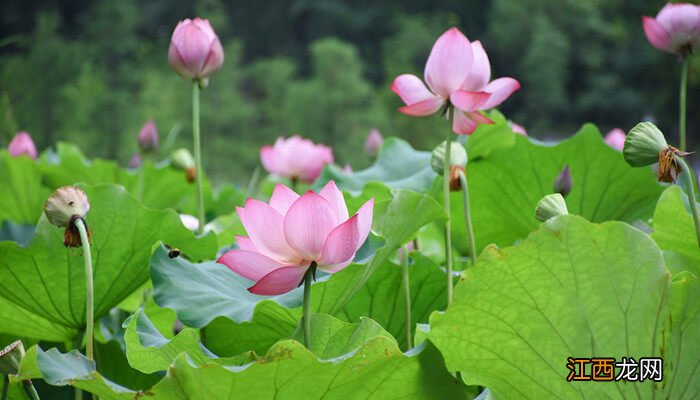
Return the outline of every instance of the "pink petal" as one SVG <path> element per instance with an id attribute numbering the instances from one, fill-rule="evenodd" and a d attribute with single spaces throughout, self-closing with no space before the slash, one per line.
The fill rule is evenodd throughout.
<path id="1" fill-rule="evenodd" d="M 337 187 L 334 181 L 330 180 L 318 194 L 328 201 L 333 207 L 335 211 L 336 219 L 333 225 L 337 225 L 344 221 L 348 220 L 349 215 L 345 201 L 342 193 Z"/>
<path id="2" fill-rule="evenodd" d="M 303 259 L 310 261 L 318 260 L 320 256 L 327 236 L 335 226 L 336 212 L 334 207 L 328 201 L 318 194 L 308 191 L 291 205 L 283 221 L 283 230 L 286 241 Z"/>
<path id="3" fill-rule="evenodd" d="M 176 47 L 184 65 L 193 77 L 198 77 L 202 70 L 210 50 L 211 41 L 207 34 L 201 29 L 195 25 L 191 24 L 183 24 L 182 28 L 183 30 L 180 42 L 173 42 Z"/>
<path id="4" fill-rule="evenodd" d="M 626 138 L 626 133 L 622 129 L 618 128 L 613 128 L 605 137 L 605 142 L 610 146 L 618 151 L 622 151 L 623 149 Z"/>
<path id="5" fill-rule="evenodd" d="M 468 118 L 479 124 L 494 124 L 494 121 L 493 121 L 480 112 L 476 111 L 472 112 L 469 112 L 465 113 Z"/>
<path id="6" fill-rule="evenodd" d="M 358 243 L 360 236 L 358 222 L 359 216 L 355 215 L 332 230 L 329 234 L 325 241 L 321 255 L 318 261 L 319 269 L 326 270 L 322 267 L 333 267 L 340 264 L 348 264 L 351 260 L 359 247 Z"/>
<path id="7" fill-rule="evenodd" d="M 275 149 L 272 146 L 266 145 L 261 148 L 260 152 L 260 156 L 263 166 L 268 173 L 279 173 L 279 170 L 277 161 L 277 157 Z"/>
<path id="8" fill-rule="evenodd" d="M 460 87 L 463 89 L 469 91 L 479 91 L 488 84 L 491 74 L 490 62 L 486 53 L 480 41 L 476 41 L 471 43 L 473 59 L 471 69 L 467 77 Z"/>
<path id="9" fill-rule="evenodd" d="M 200 78 L 207 78 L 220 69 L 223 64 L 224 58 L 224 54 L 222 46 L 218 37 L 215 37 L 210 47 L 209 53 L 206 59 L 202 70 L 200 74 Z"/>
<path id="10" fill-rule="evenodd" d="M 283 227 L 284 217 L 274 208 L 264 203 L 254 199 L 248 199 L 244 208 L 237 208 L 237 212 L 241 221 L 253 244 L 262 254 L 281 262 L 290 263 L 298 262 L 299 258 L 292 249 L 286 242 Z"/>
<path id="11" fill-rule="evenodd" d="M 363 245 L 367 238 L 371 229 L 373 218 L 374 198 L 371 198 L 360 208 L 356 214 L 358 217 L 358 222 L 359 238 L 357 248 L 358 249 Z"/>
<path id="12" fill-rule="evenodd" d="M 248 291 L 254 294 L 270 296 L 284 294 L 298 287 L 303 279 L 308 266 L 291 266 L 289 267 L 284 267 L 274 270 L 263 277 L 253 286 L 248 289 Z"/>
<path id="13" fill-rule="evenodd" d="M 439 37 L 432 49 L 425 68 L 425 79 L 432 92 L 445 98 L 449 97 L 451 93 L 459 88 L 466 78 L 470 70 L 472 62 L 472 50 L 469 40 L 456 28 L 452 28 Z"/>
<path id="14" fill-rule="evenodd" d="M 401 113 L 412 116 L 426 116 L 431 115 L 437 112 L 442 107 L 445 102 L 442 98 L 437 97 L 429 99 L 423 101 L 406 106 L 402 107 L 398 109 Z"/>
<path id="15" fill-rule="evenodd" d="M 514 92 L 520 88 L 520 85 L 518 81 L 512 78 L 499 78 L 489 83 L 483 90 L 491 94 L 491 95 L 479 109 L 487 110 L 499 105 L 504 101 Z"/>
<path id="16" fill-rule="evenodd" d="M 678 48 L 688 44 L 693 41 L 697 42 L 700 34 L 700 6 L 694 4 L 682 3 L 667 3 L 660 11 L 656 17 L 656 21 L 662 25 L 671 37 L 673 46 Z"/>
<path id="17" fill-rule="evenodd" d="M 283 215 L 285 215 L 290 207 L 300 196 L 291 189 L 282 184 L 277 184 L 270 199 L 269 204 Z"/>
<path id="18" fill-rule="evenodd" d="M 457 109 L 455 109 L 453 113 L 453 125 L 452 130 L 457 134 L 465 135 L 469 135 L 475 131 L 478 125 L 476 122 L 468 118 L 465 113 Z"/>
<path id="19" fill-rule="evenodd" d="M 458 90 L 453 93 L 450 98 L 451 103 L 456 107 L 461 110 L 466 112 L 478 110 L 488 99 L 491 95 L 485 92 L 475 92 L 463 90 Z"/>
<path id="20" fill-rule="evenodd" d="M 668 52 L 674 52 L 671 48 L 671 36 L 669 33 L 661 24 L 651 17 L 643 16 L 642 18 L 644 31 L 647 38 L 651 45 L 660 50 Z"/>
<path id="21" fill-rule="evenodd" d="M 274 270 L 285 267 L 285 265 L 278 262 L 257 252 L 244 250 L 230 250 L 220 257 L 216 262 L 224 265 L 237 274 L 253 281 L 257 281 Z"/>
<path id="22" fill-rule="evenodd" d="M 258 250 L 250 239 L 249 237 L 237 235 L 236 238 L 236 243 L 238 246 L 240 250 L 252 251 L 259 252 Z"/>
<path id="23" fill-rule="evenodd" d="M 397 77 L 393 82 L 390 89 L 395 93 L 408 105 L 414 104 L 432 98 L 439 97 L 430 92 L 422 81 L 417 76 L 409 74 L 404 74 Z"/>

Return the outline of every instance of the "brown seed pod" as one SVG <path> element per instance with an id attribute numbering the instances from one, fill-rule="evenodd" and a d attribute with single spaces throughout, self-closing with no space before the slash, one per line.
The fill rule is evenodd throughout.
<path id="1" fill-rule="evenodd" d="M 659 152 L 658 163 L 658 170 L 657 177 L 659 182 L 675 183 L 677 176 L 681 172 L 681 168 L 676 160 L 676 156 L 681 157 L 687 156 L 692 153 L 683 152 L 672 146 L 669 145 Z"/>

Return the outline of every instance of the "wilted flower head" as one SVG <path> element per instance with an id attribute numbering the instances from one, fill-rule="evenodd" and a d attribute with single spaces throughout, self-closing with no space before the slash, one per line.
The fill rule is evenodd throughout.
<path id="1" fill-rule="evenodd" d="M 28 132 L 21 131 L 16 134 L 13 138 L 9 144 L 7 149 L 10 154 L 15 157 L 23 155 L 26 155 L 33 159 L 37 159 L 37 151 L 34 143 L 31 137 Z"/>
<path id="2" fill-rule="evenodd" d="M 248 236 L 237 236 L 238 250 L 230 250 L 217 260 L 239 275 L 256 282 L 248 291 L 262 295 L 276 295 L 288 292 L 299 286 L 306 272 L 315 261 L 319 270 L 329 273 L 339 272 L 349 264 L 368 236 L 372 222 L 374 200 L 370 199 L 350 218 L 342 193 L 331 180 L 319 193 L 309 191 L 300 196 L 284 185 L 278 184 L 273 192 L 269 205 L 254 199 L 248 199 L 244 207 L 236 210 Z"/>
<path id="3" fill-rule="evenodd" d="M 77 247 L 82 244 L 79 233 L 74 223 L 77 218 L 83 220 L 90 209 L 90 205 L 86 194 L 82 189 L 72 186 L 64 186 L 56 190 L 47 200 L 44 208 L 44 212 L 50 223 L 61 228 L 65 228 L 64 245 L 68 247 Z"/>
<path id="4" fill-rule="evenodd" d="M 223 48 L 216 34 L 207 19 L 194 18 L 193 20 L 187 19 L 179 22 L 173 33 L 168 53 L 169 64 L 182 78 L 197 79 L 206 79 L 222 67 L 224 57 Z"/>
<path id="5" fill-rule="evenodd" d="M 665 52 L 685 56 L 699 49 L 700 47 L 700 6 L 686 3 L 668 3 L 660 10 L 655 19 L 647 16 L 642 17 L 644 31 L 650 44 L 656 48 Z"/>
<path id="6" fill-rule="evenodd" d="M 489 59 L 480 41 L 471 42 L 456 28 L 452 28 L 439 37 L 432 49 L 426 64 L 424 75 L 427 86 L 415 75 L 406 74 L 398 76 L 390 88 L 407 104 L 398 110 L 405 114 L 415 116 L 427 116 L 435 113 L 447 105 L 455 106 L 453 114 L 453 131 L 458 134 L 471 134 L 479 123 L 490 124 L 494 122 L 482 114 L 479 110 L 487 110 L 499 105 L 521 86 L 514 78 L 500 78 L 490 82 L 491 69 Z"/>
<path id="7" fill-rule="evenodd" d="M 0 350 L 0 375 L 16 375 L 19 370 L 21 360 L 25 353 L 23 344 L 21 340 L 18 340 Z"/>
<path id="8" fill-rule="evenodd" d="M 384 139 L 380 132 L 377 128 L 372 128 L 367 137 L 364 144 L 365 151 L 369 156 L 374 157 L 376 156 L 383 144 Z"/>
<path id="9" fill-rule="evenodd" d="M 159 140 L 158 133 L 154 120 L 148 120 L 142 128 L 139 133 L 138 137 L 138 141 L 139 147 L 142 152 L 146 153 L 157 150 Z"/>
<path id="10" fill-rule="evenodd" d="M 623 153 L 626 162 L 633 167 L 641 167 L 651 165 L 658 162 L 657 179 L 661 182 L 666 182 L 670 183 L 674 182 L 681 169 L 676 157 L 683 157 L 691 154 L 679 150 L 672 146 L 668 145 L 662 132 L 652 122 L 641 122 L 632 129 L 627 136 L 624 144 Z"/>
<path id="11" fill-rule="evenodd" d="M 463 144 L 457 143 L 451 143 L 450 148 L 450 154 L 449 177 L 449 186 L 451 191 L 460 191 L 461 187 L 460 172 L 464 173 L 468 160 L 467 152 Z M 431 168 L 438 174 L 443 176 L 446 157 L 446 152 L 447 142 L 443 141 L 432 151 L 431 158 Z"/>
<path id="12" fill-rule="evenodd" d="M 622 151 L 623 149 L 626 137 L 626 133 L 622 129 L 618 128 L 614 128 L 606 134 L 604 139 L 607 144 L 618 151 Z"/>
<path id="13" fill-rule="evenodd" d="M 290 179 L 293 181 L 300 180 L 309 184 L 319 177 L 323 169 L 326 164 L 333 163 L 334 159 L 331 147 L 320 144 L 314 144 L 311 140 L 305 139 L 295 135 L 287 139 L 281 137 L 276 140 L 273 146 L 266 145 L 262 147 L 260 154 L 261 160 L 264 167 L 269 173 L 276 174 Z"/>

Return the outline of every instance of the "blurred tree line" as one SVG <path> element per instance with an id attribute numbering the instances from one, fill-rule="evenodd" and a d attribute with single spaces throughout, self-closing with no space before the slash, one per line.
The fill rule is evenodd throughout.
<path id="1" fill-rule="evenodd" d="M 295 132 L 335 147 L 338 164 L 350 163 L 356 170 L 369 164 L 361 149 L 368 130 L 376 125 L 384 134 L 404 137 L 420 148 L 432 148 L 448 127 L 436 117 L 417 119 L 398 114 L 399 99 L 388 89 L 395 75 L 407 72 L 420 74 L 436 36 L 455 24 L 472 40 L 480 39 L 490 55 L 494 77 L 513 76 L 523 85 L 500 109 L 510 118 L 527 128 L 531 136 L 544 139 L 570 135 L 585 121 L 595 122 L 604 131 L 617 126 L 627 130 L 642 118 L 653 118 L 670 136 L 677 133 L 677 105 L 678 59 L 654 50 L 647 42 L 641 26 L 641 15 L 655 15 L 663 1 L 585 0 L 410 0 L 406 1 L 294 0 L 241 1 L 225 0 L 119 0 L 11 0 L 0 3 L 0 144 L 5 144 L 17 130 L 29 130 L 41 150 L 59 140 L 77 142 L 89 156 L 113 157 L 125 163 L 136 150 L 136 135 L 146 119 L 155 119 L 162 138 L 175 126 L 182 128 L 175 144 L 190 147 L 190 86 L 170 70 L 166 56 L 171 33 L 179 19 L 198 15 L 210 19 L 225 48 L 225 63 L 201 97 L 206 170 L 218 180 L 245 182 L 257 164 L 259 146 Z M 690 72 L 689 125 L 690 145 L 697 145 L 699 64 L 696 56 Z"/>

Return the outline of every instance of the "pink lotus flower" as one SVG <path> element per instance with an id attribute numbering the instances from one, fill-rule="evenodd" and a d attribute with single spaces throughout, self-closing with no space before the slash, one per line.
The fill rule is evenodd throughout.
<path id="1" fill-rule="evenodd" d="M 372 222 L 374 199 L 370 199 L 350 219 L 343 195 L 332 180 L 318 193 L 308 191 L 301 197 L 286 186 L 278 183 L 268 205 L 255 199 L 248 199 L 244 208 L 237 208 L 238 215 L 249 237 L 236 237 L 239 249 L 229 251 L 219 258 L 217 262 L 225 265 L 234 272 L 257 283 L 248 289 L 252 293 L 262 295 L 276 295 L 288 292 L 299 286 L 308 268 L 315 262 L 319 270 L 331 273 L 338 272 L 349 264 L 368 236 Z"/>
<path id="2" fill-rule="evenodd" d="M 276 140 L 273 146 L 263 146 L 260 152 L 261 161 L 265 169 L 270 173 L 286 177 L 293 181 L 300 180 L 309 184 L 319 177 L 323 169 L 326 164 L 333 163 L 334 159 L 332 149 L 327 146 L 319 144 L 315 144 L 310 140 L 302 138 L 296 135 L 286 139 L 281 137 Z"/>
<path id="3" fill-rule="evenodd" d="M 11 156 L 17 157 L 22 155 L 26 155 L 33 159 L 37 159 L 37 151 L 34 143 L 31 137 L 28 132 L 21 131 L 16 134 L 8 145 L 7 149 Z"/>
<path id="4" fill-rule="evenodd" d="M 377 128 L 373 128 L 368 135 L 364 144 L 365 151 L 368 155 L 372 157 L 376 156 L 383 144 L 384 139 L 380 132 Z"/>
<path id="5" fill-rule="evenodd" d="M 700 6 L 686 3 L 667 3 L 660 11 L 655 18 L 644 16 L 642 18 L 644 31 L 650 44 L 656 48 L 663 51 L 674 54 L 685 55 L 689 54 L 700 48 Z"/>
<path id="6" fill-rule="evenodd" d="M 527 130 L 522 126 L 514 122 L 510 121 L 509 120 L 509 124 L 510 126 L 512 131 L 516 133 L 524 136 L 528 136 Z"/>
<path id="7" fill-rule="evenodd" d="M 622 129 L 618 128 L 614 128 L 606 134 L 604 139 L 607 144 L 618 151 L 622 151 L 623 149 L 626 138 L 626 133 Z"/>
<path id="8" fill-rule="evenodd" d="M 456 28 L 452 28 L 441 36 L 434 45 L 426 64 L 424 75 L 427 86 L 415 75 L 406 74 L 398 76 L 390 87 L 407 105 L 400 108 L 400 112 L 413 116 L 427 116 L 437 112 L 446 105 L 453 105 L 453 131 L 458 134 L 471 134 L 479 123 L 492 124 L 491 120 L 482 114 L 479 110 L 487 110 L 497 106 L 505 100 L 516 90 L 520 88 L 520 84 L 513 78 L 500 78 L 489 82 L 491 71 L 488 56 L 479 41 L 471 42 Z"/>
<path id="9" fill-rule="evenodd" d="M 158 133 L 156 126 L 153 120 L 149 120 L 142 128 L 138 136 L 138 141 L 139 147 L 142 152 L 148 152 L 157 150 L 159 140 Z"/>
<path id="10" fill-rule="evenodd" d="M 197 79 L 206 79 L 222 67 L 224 58 L 223 47 L 207 19 L 196 18 L 192 20 L 188 19 L 179 22 L 173 33 L 168 53 L 169 64 L 182 78 Z"/>

